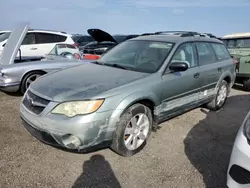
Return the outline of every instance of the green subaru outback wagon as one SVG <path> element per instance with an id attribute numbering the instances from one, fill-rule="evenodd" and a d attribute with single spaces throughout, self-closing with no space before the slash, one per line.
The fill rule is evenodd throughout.
<path id="1" fill-rule="evenodd" d="M 172 117 L 183 113 L 191 109 L 204 105 L 213 110 L 219 110 L 224 104 L 235 79 L 235 65 L 223 42 L 217 39 L 191 32 L 175 32 L 165 34 L 161 33 L 134 38 L 121 43 L 113 48 L 96 61 L 54 72 L 41 77 L 31 84 L 23 97 L 20 107 L 21 118 L 26 129 L 35 137 L 46 144 L 75 151 L 82 151 L 108 142 L 111 149 L 122 156 L 131 156 L 137 153 L 145 146 L 153 128 L 157 128 L 157 124 Z"/>

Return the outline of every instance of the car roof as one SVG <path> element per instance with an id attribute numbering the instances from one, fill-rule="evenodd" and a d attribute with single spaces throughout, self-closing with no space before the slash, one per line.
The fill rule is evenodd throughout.
<path id="1" fill-rule="evenodd" d="M 221 38 L 223 39 L 228 39 L 241 38 L 245 38 L 250 37 L 250 32 L 245 32 L 247 33 L 235 33 L 226 35 Z"/>
<path id="2" fill-rule="evenodd" d="M 37 32 L 46 33 L 57 34 L 65 36 L 71 36 L 73 35 L 62 31 L 49 30 L 43 29 L 29 29 L 28 32 Z"/>
<path id="3" fill-rule="evenodd" d="M 159 34 L 155 35 L 150 35 L 140 36 L 129 40 L 147 40 L 151 41 L 164 42 L 179 43 L 191 41 L 199 41 L 212 42 L 219 43 L 223 44 L 223 42 L 215 38 L 203 37 L 199 36 L 183 37 L 182 37 L 178 35 L 174 35 Z"/>

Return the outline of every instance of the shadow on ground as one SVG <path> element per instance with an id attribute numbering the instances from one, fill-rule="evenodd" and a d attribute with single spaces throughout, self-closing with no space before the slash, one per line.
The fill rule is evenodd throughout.
<path id="1" fill-rule="evenodd" d="M 121 188 L 121 186 L 116 177 L 108 161 L 101 155 L 97 154 L 92 156 L 91 157 L 88 161 L 84 162 L 83 167 L 83 171 L 82 173 L 75 182 L 72 188 L 82 188 L 89 187 L 100 188 L 98 187 L 105 188 Z"/>
<path id="2" fill-rule="evenodd" d="M 247 113 L 250 109 L 250 95 L 240 95 L 229 97 L 223 109 L 217 112 L 210 111 L 203 109 L 200 110 L 206 113 L 206 118 L 202 120 L 190 130 L 187 136 L 184 141 L 185 148 L 185 152 L 188 158 L 194 167 L 202 174 L 204 182 L 207 188 L 226 188 L 226 182 L 227 168 L 228 166 L 232 148 L 237 132 Z"/>

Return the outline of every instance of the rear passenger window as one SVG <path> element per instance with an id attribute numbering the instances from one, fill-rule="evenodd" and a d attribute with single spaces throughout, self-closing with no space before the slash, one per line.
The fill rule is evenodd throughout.
<path id="1" fill-rule="evenodd" d="M 26 45 L 35 44 L 35 35 L 32 33 L 27 33 L 25 37 L 24 38 L 23 43 L 22 41 L 22 45 Z"/>
<path id="2" fill-rule="evenodd" d="M 36 44 L 54 43 L 61 42 L 63 42 L 68 38 L 65 36 L 55 34 L 45 33 L 35 33 L 36 40 Z"/>
<path id="3" fill-rule="evenodd" d="M 205 65 L 216 62 L 216 57 L 210 45 L 208 44 L 210 43 L 202 42 L 198 42 L 196 43 L 197 47 L 198 57 L 200 66 Z"/>
<path id="4" fill-rule="evenodd" d="M 219 61 L 220 60 L 226 60 L 231 58 L 230 54 L 229 53 L 223 44 L 219 44 L 213 43 L 211 45 Z"/>

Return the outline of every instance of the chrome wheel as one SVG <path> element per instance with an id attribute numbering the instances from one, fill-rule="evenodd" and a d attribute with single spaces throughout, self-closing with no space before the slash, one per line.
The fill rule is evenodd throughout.
<path id="1" fill-rule="evenodd" d="M 218 92 L 217 101 L 217 105 L 219 106 L 225 102 L 227 95 L 228 91 L 227 93 L 227 87 L 224 85 L 222 85 Z"/>
<path id="2" fill-rule="evenodd" d="M 131 118 L 125 129 L 124 136 L 124 143 L 127 149 L 130 150 L 134 150 L 140 147 L 146 139 L 148 135 L 149 131 L 149 126 L 150 124 L 149 119 L 146 114 L 140 113 Z"/>
<path id="3" fill-rule="evenodd" d="M 29 76 L 26 81 L 25 84 L 26 89 L 28 89 L 31 83 L 35 81 L 35 80 L 41 76 L 41 74 L 33 74 Z"/>

